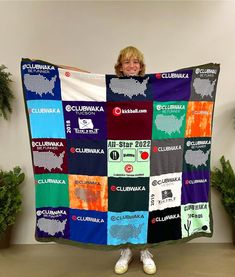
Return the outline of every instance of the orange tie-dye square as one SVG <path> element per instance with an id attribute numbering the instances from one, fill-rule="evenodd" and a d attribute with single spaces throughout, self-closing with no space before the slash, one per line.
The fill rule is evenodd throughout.
<path id="1" fill-rule="evenodd" d="M 198 101 L 197 102 L 189 101 L 188 104 L 186 120 L 186 132 L 185 137 L 209 137 L 211 136 L 212 124 L 212 119 L 213 107 L 214 103 L 212 102 Z"/>
<path id="2" fill-rule="evenodd" d="M 108 192 L 107 177 L 93 176 L 73 175 L 69 175 L 69 188 L 70 208 L 77 209 L 87 210 L 102 211 L 107 211 L 108 207 Z"/>

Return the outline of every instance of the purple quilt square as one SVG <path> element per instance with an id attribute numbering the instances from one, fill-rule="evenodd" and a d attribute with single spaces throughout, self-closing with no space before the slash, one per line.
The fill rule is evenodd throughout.
<path id="1" fill-rule="evenodd" d="M 191 90 L 192 70 L 181 70 L 179 71 L 163 73 L 158 73 L 154 75 L 151 75 L 150 80 L 151 87 L 153 92 L 153 97 L 155 101 L 188 101 L 190 97 Z"/>
<path id="2" fill-rule="evenodd" d="M 107 139 L 106 122 L 106 105 L 104 102 L 74 101 L 63 101 L 64 116 L 65 124 L 66 137 L 70 139 L 103 139 Z"/>
<path id="3" fill-rule="evenodd" d="M 194 203 L 201 202 L 208 202 L 209 188 L 210 180 L 210 176 L 209 171 L 204 170 L 202 171 L 188 171 L 183 173 L 182 180 L 182 198 L 181 200 L 182 204 Z"/>
<path id="4" fill-rule="evenodd" d="M 54 208 L 50 207 L 46 207 L 44 208 L 36 209 L 36 237 L 38 238 L 49 237 L 64 238 L 68 239 L 69 237 L 69 209 L 67 208 L 62 207 Z"/>

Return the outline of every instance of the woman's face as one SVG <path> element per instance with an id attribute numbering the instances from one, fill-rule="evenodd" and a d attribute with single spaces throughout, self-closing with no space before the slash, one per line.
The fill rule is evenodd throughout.
<path id="1" fill-rule="evenodd" d="M 125 76 L 139 76 L 140 70 L 141 72 L 141 67 L 140 63 L 138 59 L 134 57 L 132 57 L 128 59 L 123 59 L 122 64 L 120 71 L 124 73 L 122 74 Z"/>

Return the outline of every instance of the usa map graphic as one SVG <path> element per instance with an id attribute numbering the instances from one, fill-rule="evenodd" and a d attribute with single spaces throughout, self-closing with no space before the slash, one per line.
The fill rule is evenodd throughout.
<path id="1" fill-rule="evenodd" d="M 114 75 L 85 73 L 64 69 L 50 63 L 37 60 L 22 59 L 21 67 L 22 81 L 31 147 L 35 183 L 36 203 L 36 240 L 41 241 L 56 241 L 65 240 L 79 245 L 84 244 L 114 247 L 148 245 L 157 245 L 179 240 L 186 241 L 199 236 L 211 236 L 213 231 L 210 201 L 210 160 L 213 112 L 220 65 L 211 63 L 170 72 L 147 74 L 143 77 L 118 77 Z"/>

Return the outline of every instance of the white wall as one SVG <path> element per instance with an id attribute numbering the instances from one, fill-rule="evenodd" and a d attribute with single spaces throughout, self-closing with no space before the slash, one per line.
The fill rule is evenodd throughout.
<path id="1" fill-rule="evenodd" d="M 0 2 L 0 34 L 1 38 L 0 47 L 0 64 L 5 64 L 13 75 L 14 82 L 13 87 L 16 97 L 13 106 L 14 111 L 9 121 L 0 120 L 0 168 L 9 169 L 16 165 L 20 165 L 26 174 L 26 180 L 22 186 L 23 200 L 23 210 L 18 218 L 14 231 L 14 243 L 35 243 L 34 234 L 35 219 L 34 214 L 34 183 L 27 126 L 26 121 L 20 76 L 20 61 L 22 57 L 42 59 L 53 63 L 77 66 L 98 73 L 113 73 L 113 65 L 120 49 L 128 45 L 136 45 L 145 55 L 148 73 L 159 72 L 212 62 L 221 63 L 221 70 L 217 92 L 213 132 L 212 159 L 212 165 L 218 165 L 218 160 L 223 154 L 235 164 L 235 151 L 233 121 L 235 99 L 234 95 L 235 81 L 234 73 L 235 59 L 234 51 L 235 47 L 235 2 L 216 2 L 135 2 L 46 2 Z M 198 239 L 193 241 L 204 242 L 230 242 L 232 238 L 230 222 L 220 202 L 219 193 L 212 191 L 215 233 L 212 239 Z"/>

